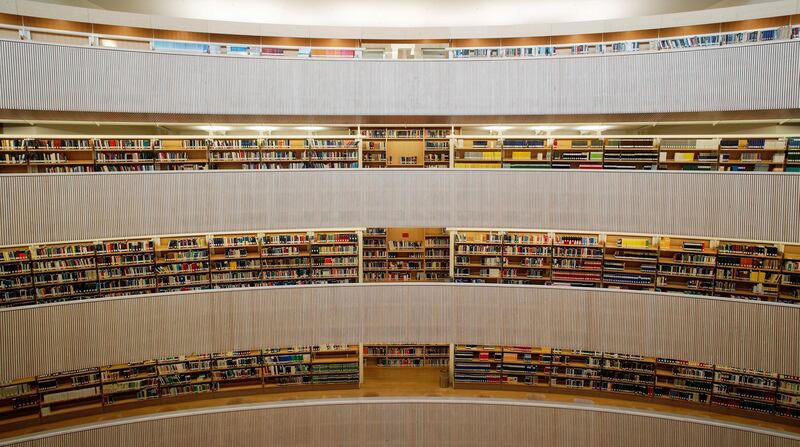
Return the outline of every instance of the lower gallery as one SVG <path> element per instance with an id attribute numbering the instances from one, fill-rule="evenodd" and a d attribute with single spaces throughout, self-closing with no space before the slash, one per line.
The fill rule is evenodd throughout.
<path id="1" fill-rule="evenodd" d="M 309 445 L 473 446 L 546 444 L 552 446 L 800 446 L 800 74 L 800 5 L 793 1 L 749 0 L 674 2 L 514 0 L 370 1 L 275 0 L 140 2 L 101 0 L 9 0 L 0 2 L 0 364 L 0 447 Z"/>

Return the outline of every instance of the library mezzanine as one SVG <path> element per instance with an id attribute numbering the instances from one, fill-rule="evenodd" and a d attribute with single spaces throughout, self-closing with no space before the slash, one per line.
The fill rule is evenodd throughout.
<path id="1" fill-rule="evenodd" d="M 601 9 L 581 0 L 581 15 L 548 0 L 529 3 L 502 0 L 473 27 L 482 0 L 445 1 L 449 14 L 408 15 L 420 2 L 373 4 L 358 0 L 358 13 L 337 15 L 325 1 L 301 0 L 292 5 L 190 1 L 178 8 L 151 2 L 53 0 L 0 2 L 0 385 L 0 446 L 229 445 L 260 439 L 291 445 L 520 445 L 534 438 L 552 445 L 800 445 L 800 85 L 800 5 L 796 0 L 658 3 L 605 0 Z M 398 26 L 363 19 L 377 13 Z"/>

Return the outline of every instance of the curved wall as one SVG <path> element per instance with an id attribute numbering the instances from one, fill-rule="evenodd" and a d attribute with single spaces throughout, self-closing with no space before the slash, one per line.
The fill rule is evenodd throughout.
<path id="1" fill-rule="evenodd" d="M 13 439 L 0 443 L 4 447 L 115 446 L 124 447 L 136 445 L 211 446 L 250 445 L 255 440 L 279 440 L 282 446 L 328 445 L 368 446 L 449 445 L 467 446 L 505 445 L 524 445 L 535 439 L 541 444 L 556 447 L 604 445 L 657 447 L 678 445 L 787 447 L 800 445 L 800 438 L 795 434 L 683 416 L 679 417 L 662 413 L 625 410 L 589 405 L 515 401 L 495 399 L 393 398 L 362 398 L 247 405 L 192 411 L 183 411 L 95 424 Z"/>
<path id="2" fill-rule="evenodd" d="M 600 231 L 792 242 L 800 242 L 800 174 L 738 174 L 726 173 L 550 171 L 381 169 L 359 170 L 237 171 L 2 175 L 0 181 L 0 245 L 175 234 L 320 228 L 385 227 L 431 227 L 550 229 L 569 231 Z"/>
<path id="3" fill-rule="evenodd" d="M 796 375 L 800 372 L 800 306 L 659 293 L 554 287 L 458 284 L 433 284 L 403 284 L 300 286 L 190 292 L 74 302 L 0 310 L 0 327 L 6 328 L 0 344 L 0 381 L 105 364 L 139 361 L 183 353 L 222 352 L 253 347 L 361 343 L 482 343 L 503 345 L 548 346 L 677 358 Z"/>
<path id="4" fill-rule="evenodd" d="M 174 114 L 336 116 L 414 116 L 566 115 L 770 110 L 800 108 L 800 41 L 656 53 L 613 54 L 604 56 L 492 61 L 368 61 L 261 59 L 170 54 L 99 48 L 89 48 L 0 40 L 0 109 L 54 111 Z"/>

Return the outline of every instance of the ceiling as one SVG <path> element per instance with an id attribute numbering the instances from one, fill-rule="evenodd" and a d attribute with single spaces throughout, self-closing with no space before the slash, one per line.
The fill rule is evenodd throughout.
<path id="1" fill-rule="evenodd" d="M 185 18 L 315 26 L 416 27 L 487 26 L 569 22 L 614 19 L 700 10 L 749 4 L 765 3 L 772 0 L 534 0 L 167 0 L 39 0 L 49 3 L 145 14 Z"/>

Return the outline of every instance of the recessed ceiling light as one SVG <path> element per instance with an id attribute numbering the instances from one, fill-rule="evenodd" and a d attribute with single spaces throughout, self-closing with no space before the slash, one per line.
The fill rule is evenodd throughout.
<path id="1" fill-rule="evenodd" d="M 511 129 L 511 127 L 509 126 L 488 126 L 484 128 L 492 132 L 500 132 Z"/>
<path id="2" fill-rule="evenodd" d="M 297 128 L 298 130 L 311 131 L 316 131 L 325 129 L 325 127 L 315 126 L 298 126 Z"/>
<path id="3" fill-rule="evenodd" d="M 269 131 L 274 131 L 280 129 L 279 127 L 271 126 L 250 126 L 246 129 L 262 132 Z"/>
<path id="4" fill-rule="evenodd" d="M 544 125 L 540 126 L 532 126 L 530 130 L 547 132 L 555 130 L 560 129 L 560 126 L 547 125 Z"/>
<path id="5" fill-rule="evenodd" d="M 198 126 L 197 129 L 209 132 L 213 132 L 224 131 L 230 130 L 230 127 L 224 126 L 208 125 L 204 125 L 206 126 Z"/>
<path id="6" fill-rule="evenodd" d="M 576 130 L 583 131 L 594 131 L 601 132 L 608 129 L 609 127 L 610 126 L 596 125 L 583 125 L 585 126 L 580 126 L 576 127 Z"/>

